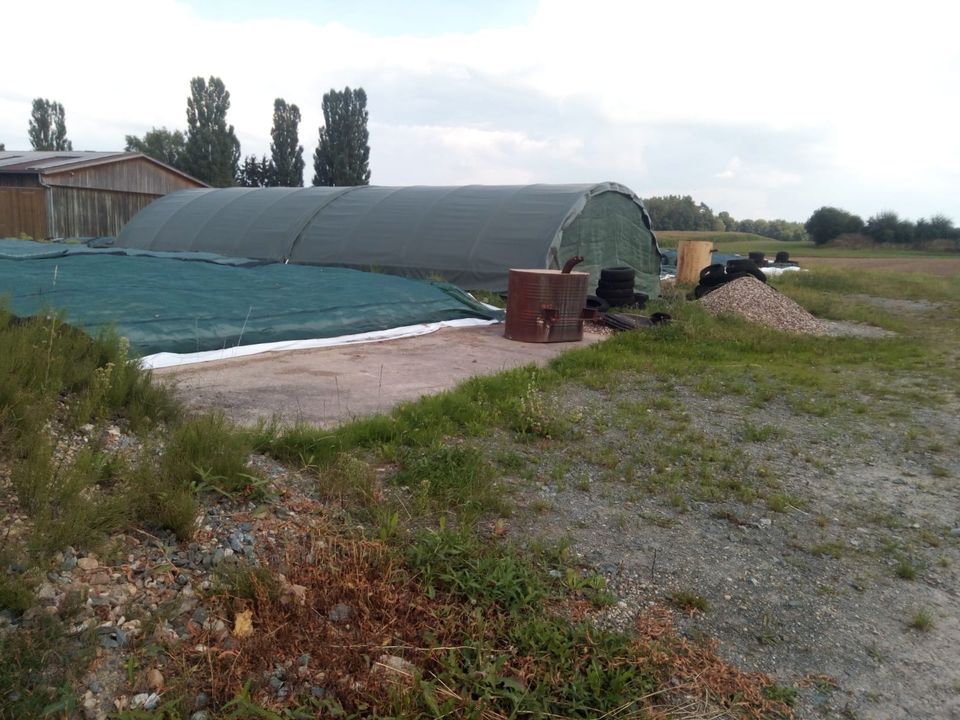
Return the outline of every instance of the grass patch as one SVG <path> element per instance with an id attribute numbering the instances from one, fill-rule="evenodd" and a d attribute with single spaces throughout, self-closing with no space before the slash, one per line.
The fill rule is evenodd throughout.
<path id="1" fill-rule="evenodd" d="M 811 555 L 820 556 L 828 556 L 837 559 L 843 557 L 846 552 L 847 548 L 845 544 L 838 540 L 834 540 L 818 544 L 810 548 Z"/>
<path id="2" fill-rule="evenodd" d="M 909 621 L 909 627 L 922 632 L 926 632 L 933 628 L 934 622 L 932 614 L 927 609 L 921 608 L 914 612 Z"/>
<path id="3" fill-rule="evenodd" d="M 78 708 L 74 688 L 84 670 L 95 657 L 95 637 L 92 630 L 71 636 L 60 619 L 40 614 L 30 627 L 13 632 L 0 633 L 0 705 L 0 717 L 12 718 L 71 717 Z"/>
<path id="4" fill-rule="evenodd" d="M 710 609 L 710 604 L 705 598 L 695 593 L 687 591 L 679 591 L 672 594 L 670 597 L 671 602 L 677 607 L 690 612 L 708 612 Z"/>
<path id="5" fill-rule="evenodd" d="M 903 558 L 899 560 L 895 570 L 896 576 L 901 579 L 911 581 L 916 579 L 918 571 L 918 566 L 910 559 Z"/>

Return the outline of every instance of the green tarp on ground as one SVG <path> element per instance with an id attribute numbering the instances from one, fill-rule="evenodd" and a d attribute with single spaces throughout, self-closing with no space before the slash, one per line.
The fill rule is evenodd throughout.
<path id="1" fill-rule="evenodd" d="M 56 245 L 0 241 L 0 298 L 15 315 L 28 316 L 51 310 L 62 312 L 66 321 L 93 334 L 110 326 L 129 339 L 133 350 L 142 355 L 163 352 L 188 353 L 261 343 L 314 338 L 326 338 L 460 318 L 502 319 L 501 312 L 486 308 L 454 286 L 339 268 L 239 262 L 211 255 L 203 261 L 185 260 L 173 254 L 157 253 L 119 254 L 115 251 Z"/>

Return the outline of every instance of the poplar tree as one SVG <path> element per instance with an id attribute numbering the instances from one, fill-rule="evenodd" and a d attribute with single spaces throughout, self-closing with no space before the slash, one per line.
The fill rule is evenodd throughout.
<path id="1" fill-rule="evenodd" d="M 39 151 L 69 151 L 73 149 L 72 144 L 66 137 L 65 114 L 63 106 L 58 102 L 40 98 L 34 98 L 32 106 L 32 112 L 28 127 L 28 135 L 33 149 Z"/>
<path id="2" fill-rule="evenodd" d="M 188 127 L 184 152 L 183 170 L 213 187 L 225 187 L 234 185 L 238 175 L 240 154 L 240 144 L 235 134 L 233 126 L 227 124 L 226 117 L 230 104 L 230 95 L 221 79 L 211 76 L 206 83 L 202 77 L 196 77 L 191 80 L 191 96 L 187 102 L 187 115 Z"/>
<path id="3" fill-rule="evenodd" d="M 301 120 L 301 114 L 297 105 L 293 104 L 288 105 L 284 99 L 278 97 L 274 102 L 273 125 L 271 132 L 272 142 L 270 146 L 273 172 L 271 184 L 287 187 L 302 187 L 305 162 L 303 156 L 303 146 L 299 144 L 298 127 Z"/>
<path id="4" fill-rule="evenodd" d="M 314 156 L 314 170 L 313 186 L 352 186 L 369 184 L 371 174 L 369 167 L 369 136 L 367 128 L 368 114 L 366 107 L 367 99 L 365 91 L 361 88 L 353 90 L 347 86 L 343 91 L 331 90 L 323 96 L 322 103 L 325 124 L 319 130 L 319 143 Z"/>

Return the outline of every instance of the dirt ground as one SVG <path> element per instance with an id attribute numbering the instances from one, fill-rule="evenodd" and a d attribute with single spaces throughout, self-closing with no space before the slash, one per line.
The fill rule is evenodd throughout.
<path id="1" fill-rule="evenodd" d="M 873 419 L 844 420 L 844 430 L 816 416 L 798 414 L 780 399 L 758 409 L 732 404 L 729 398 L 707 399 L 680 387 L 670 399 L 692 427 L 731 453 L 743 450 L 743 468 L 763 467 L 764 476 L 777 480 L 789 502 L 777 512 L 761 501 L 677 502 L 676 498 L 633 479 L 612 480 L 595 465 L 544 455 L 537 482 L 515 481 L 520 510 L 512 521 L 516 541 L 531 537 L 569 544 L 570 553 L 605 576 L 618 603 L 597 618 L 602 624 L 625 629 L 652 602 L 682 591 L 703 597 L 710 610 L 689 615 L 681 624 L 688 636 L 716 638 L 722 656 L 745 669 L 770 673 L 784 686 L 800 686 L 796 707 L 797 718 L 905 718 L 960 719 L 960 406 L 920 411 L 910 423 Z M 612 428 L 585 441 L 595 446 L 617 448 L 672 441 L 669 433 L 634 433 Z M 587 417 L 602 415 L 612 402 L 606 395 L 585 391 L 563 401 Z M 909 437 L 914 422 L 935 428 L 945 443 L 936 454 Z M 740 435 L 745 423 L 785 429 L 770 440 L 747 442 Z M 930 614 L 933 626 L 924 633 L 910 626 L 913 617 L 922 610 Z M 635 390 L 630 396 L 618 391 L 617 401 L 635 402 L 649 399 L 649 393 Z M 915 580 L 897 576 L 902 561 L 917 569 Z M 654 469 L 636 467 L 637 478 L 649 477 Z"/>
<path id="2" fill-rule="evenodd" d="M 886 271 L 897 271 L 923 273 L 942 276 L 960 275 L 960 257 L 938 258 L 914 257 L 890 258 L 823 257 L 797 257 L 792 259 L 799 263 L 801 267 L 820 267 L 853 268 L 865 270 Z"/>
<path id="3" fill-rule="evenodd" d="M 716 638 L 722 656 L 744 668 L 770 673 L 785 687 L 798 687 L 796 717 L 861 719 L 914 718 L 960 720 L 960 406 L 953 400 L 935 408 L 894 404 L 858 415 L 842 411 L 824 416 L 801 412 L 779 397 L 757 408 L 722 396 L 710 399 L 678 385 L 671 390 L 671 411 L 684 417 L 688 428 L 742 458 L 739 462 L 778 483 L 784 502 L 776 508 L 758 500 L 682 501 L 637 480 L 654 476 L 653 468 L 635 467 L 635 478 L 612 478 L 594 463 L 551 455 L 549 448 L 515 448 L 537 466 L 534 480 L 507 477 L 518 510 L 508 523 L 513 541 L 563 541 L 584 566 L 604 575 L 617 602 L 595 618 L 600 625 L 628 628 L 644 607 L 682 591 L 703 597 L 710 609 L 686 616 L 681 627 L 689 636 Z M 241 423 L 275 412 L 327 425 L 448 387 L 470 376 L 552 357 L 572 345 L 524 345 L 503 340 L 495 329 L 456 331 L 392 343 L 268 356 L 158 373 L 176 379 L 181 395 L 194 404 L 222 408 Z M 604 420 L 603 429 L 583 441 L 595 448 L 625 449 L 649 443 L 671 444 L 670 432 L 641 433 L 609 422 L 613 403 L 647 401 L 665 388 L 635 386 L 612 392 L 580 388 L 557 398 L 561 411 Z M 800 264 L 960 272 L 960 260 L 809 258 Z M 746 440 L 744 425 L 777 429 L 769 438 Z M 924 613 L 932 624 L 924 630 L 913 627 Z M 910 305 L 903 314 L 930 310 Z"/>
<path id="4" fill-rule="evenodd" d="M 287 422 L 299 420 L 323 426 L 337 425 L 354 417 L 384 412 L 398 404 L 451 388 L 474 375 L 489 374 L 530 363 L 543 363 L 565 350 L 585 346 L 601 338 L 586 332 L 582 341 L 559 343 L 521 343 L 503 338 L 503 324 L 477 328 L 443 329 L 427 335 L 391 341 L 339 347 L 276 353 L 155 370 L 155 376 L 172 381 L 180 398 L 193 407 L 217 407 L 234 421 L 246 425 L 274 415 Z"/>

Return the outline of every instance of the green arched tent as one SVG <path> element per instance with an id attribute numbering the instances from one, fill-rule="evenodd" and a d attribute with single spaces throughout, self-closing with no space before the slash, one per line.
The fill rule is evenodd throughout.
<path id="1" fill-rule="evenodd" d="M 659 296 L 660 254 L 648 215 L 638 197 L 629 188 L 615 183 L 596 184 L 511 186 L 243 188 L 186 190 L 168 195 L 147 206 L 124 227 L 116 243 L 121 247 L 158 251 L 196 251 L 303 264 L 350 267 L 420 278 L 441 278 L 467 289 L 506 290 L 509 268 L 560 268 L 571 256 L 582 255 L 586 261 L 576 269 L 591 272 L 591 287 L 595 286 L 601 267 L 630 266 L 637 270 L 636 290 Z"/>

